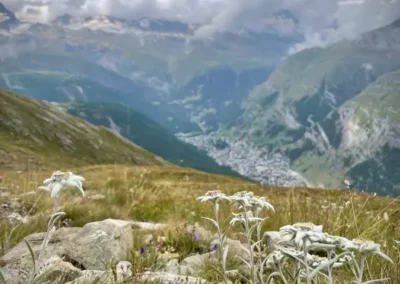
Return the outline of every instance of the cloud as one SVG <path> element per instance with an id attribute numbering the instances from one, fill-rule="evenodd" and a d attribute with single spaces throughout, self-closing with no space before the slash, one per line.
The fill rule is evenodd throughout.
<path id="1" fill-rule="evenodd" d="M 144 17 L 173 20 L 177 20 L 201 25 L 195 35 L 200 38 L 211 38 L 217 33 L 224 31 L 241 32 L 246 31 L 274 33 L 285 36 L 302 34 L 306 41 L 292 47 L 290 52 L 296 52 L 302 49 L 314 46 L 322 46 L 346 38 L 353 38 L 364 32 L 390 23 L 400 17 L 400 0 L 3 0 L 5 5 L 22 17 L 32 17 L 32 13 L 39 12 L 39 18 L 43 21 L 48 21 L 64 13 L 83 16 L 104 14 L 124 18 L 139 18 Z"/>

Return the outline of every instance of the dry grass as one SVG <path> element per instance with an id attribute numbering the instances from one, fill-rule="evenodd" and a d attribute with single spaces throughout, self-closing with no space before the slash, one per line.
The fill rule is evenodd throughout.
<path id="1" fill-rule="evenodd" d="M 264 196 L 274 205 L 276 212 L 270 214 L 264 230 L 278 230 L 281 226 L 298 222 L 310 222 L 323 225 L 326 232 L 350 238 L 370 239 L 382 245 L 382 250 L 394 260 L 395 266 L 376 257 L 370 259 L 366 275 L 371 279 L 391 276 L 392 283 L 400 283 L 400 251 L 394 240 L 400 239 L 400 204 L 398 200 L 364 194 L 330 190 L 317 190 L 302 188 L 291 189 L 283 188 L 265 187 L 233 178 L 208 174 L 189 169 L 174 167 L 130 167 L 114 166 L 94 166 L 80 169 L 76 173 L 87 178 L 84 187 L 88 197 L 82 198 L 72 191 L 64 191 L 61 202 L 62 208 L 67 214 L 66 218 L 72 219 L 72 226 L 81 226 L 88 222 L 110 218 L 128 219 L 168 223 L 171 231 L 183 224 L 198 222 L 205 227 L 212 230 L 208 223 L 202 220 L 201 216 L 211 217 L 211 205 L 198 202 L 196 198 L 210 190 L 220 190 L 227 194 L 232 194 L 239 191 L 252 191 L 257 195 Z M 32 221 L 18 228 L 11 239 L 14 244 L 26 235 L 36 231 L 44 231 L 46 215 L 52 209 L 52 201 L 48 196 L 41 194 L 20 197 L 22 193 L 33 191 L 38 192 L 37 187 L 45 177 L 51 176 L 51 172 L 40 172 L 18 173 L 9 171 L 0 173 L 0 187 L 12 194 L 1 197 L 0 203 L 8 202 L 16 197 L 24 204 L 26 212 L 37 215 Z M 232 216 L 227 206 L 221 206 L 224 216 L 221 223 L 227 224 Z M 91 200 L 90 196 L 101 194 L 107 198 L 100 200 Z M 7 225 L 3 222 L 0 228 L 0 234 L 4 235 Z M 346 284 L 346 271 L 340 275 Z"/>

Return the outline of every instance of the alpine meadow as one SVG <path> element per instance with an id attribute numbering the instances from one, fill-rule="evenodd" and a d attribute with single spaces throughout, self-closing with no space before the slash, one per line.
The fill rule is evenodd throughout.
<path id="1" fill-rule="evenodd" d="M 400 0 L 103 0 L 0 0 L 0 15 L 0 284 L 104 284 L 141 283 L 292 284 L 400 284 Z"/>

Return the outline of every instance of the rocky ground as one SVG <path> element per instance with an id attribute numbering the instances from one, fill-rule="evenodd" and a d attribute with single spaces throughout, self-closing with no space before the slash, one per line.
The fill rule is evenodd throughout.
<path id="1" fill-rule="evenodd" d="M 230 141 L 229 139 L 217 137 L 215 133 L 201 135 L 177 134 L 178 138 L 187 143 L 194 145 L 199 149 L 205 151 L 220 165 L 228 166 L 243 176 L 266 185 L 282 186 L 284 187 L 309 186 L 308 182 L 297 172 L 291 170 L 290 159 L 279 153 L 270 153 L 267 149 L 257 148 L 243 141 Z"/>
<path id="2" fill-rule="evenodd" d="M 171 253 L 164 249 L 163 239 L 154 239 L 154 231 L 165 229 L 167 225 L 111 219 L 107 219 L 102 221 L 89 223 L 81 228 L 75 227 L 62 227 L 54 232 L 43 256 L 44 261 L 39 264 L 39 269 L 36 274 L 37 279 L 41 279 L 45 283 L 52 283 L 57 280 L 57 284 L 66 283 L 70 284 L 87 283 L 125 283 L 137 283 L 141 281 L 154 281 L 154 283 L 207 283 L 202 279 L 190 276 L 196 274 L 196 269 L 206 261 L 215 259 L 215 251 L 203 254 L 196 254 L 179 261 L 179 254 Z M 1 266 L 0 270 L 8 284 L 14 284 L 25 283 L 33 269 L 33 264 L 30 253 L 25 241 L 21 241 L 0 259 Z M 145 271 L 132 275 L 132 258 L 130 254 L 135 245 L 136 236 L 140 235 L 147 248 L 156 244 L 158 251 L 158 257 L 156 261 L 160 264 L 161 269 Z M 30 245 L 34 254 L 38 256 L 45 233 L 35 233 L 24 238 Z M 197 226 L 187 226 L 188 233 L 194 231 L 199 238 L 212 240 L 216 237 L 201 227 Z M 232 253 L 244 256 L 240 241 L 228 240 Z M 138 257 L 146 258 L 144 251 L 138 251 Z M 117 266 L 112 269 L 112 263 Z"/>

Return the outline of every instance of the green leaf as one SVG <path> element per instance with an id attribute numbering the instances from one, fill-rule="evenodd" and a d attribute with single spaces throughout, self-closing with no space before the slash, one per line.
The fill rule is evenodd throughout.
<path id="1" fill-rule="evenodd" d="M 225 270 L 226 267 L 226 261 L 228 254 L 229 249 L 229 245 L 226 245 L 226 248 L 225 246 L 223 254 L 222 263 Z"/>
<path id="2" fill-rule="evenodd" d="M 273 277 L 278 276 L 282 278 L 281 274 L 278 272 L 274 272 L 272 273 L 271 273 L 267 279 L 267 282 L 265 283 L 269 284 L 272 279 L 273 281 Z"/>
<path id="3" fill-rule="evenodd" d="M 344 256 L 349 254 L 351 252 L 346 251 L 341 254 L 338 255 L 327 262 L 318 266 L 310 275 L 310 278 L 314 278 L 319 272 L 321 270 L 328 267 L 334 263 L 337 262 L 338 259 Z"/>
<path id="4" fill-rule="evenodd" d="M 32 259 L 33 265 L 33 274 L 37 271 L 35 271 L 36 269 L 36 265 L 35 256 L 31 247 L 28 241 L 27 242 L 25 238 L 24 241 L 26 244 L 30 253 Z"/>
<path id="5" fill-rule="evenodd" d="M 249 262 L 248 262 L 241 257 L 239 256 L 235 256 L 239 259 L 251 269 L 252 268 Z"/>

